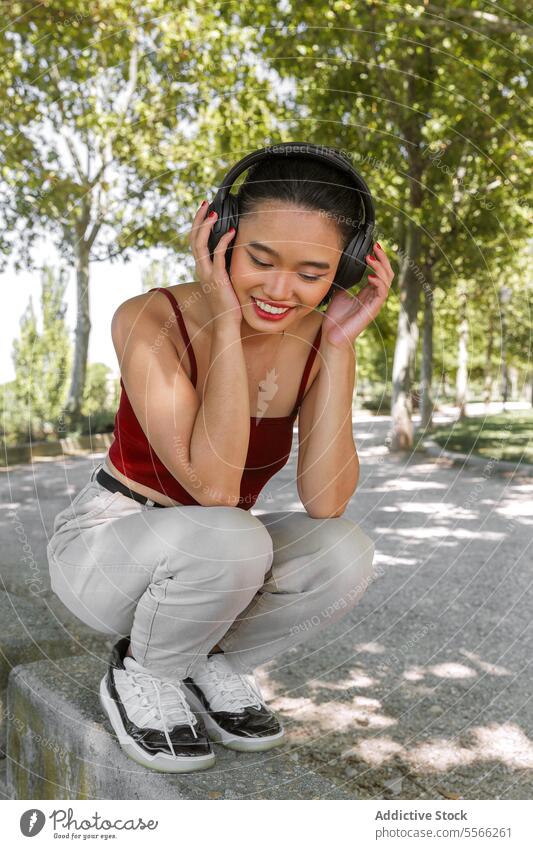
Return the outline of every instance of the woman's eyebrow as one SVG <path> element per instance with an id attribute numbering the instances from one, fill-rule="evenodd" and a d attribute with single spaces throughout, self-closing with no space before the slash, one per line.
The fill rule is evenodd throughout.
<path id="1" fill-rule="evenodd" d="M 269 246 L 262 243 L 255 241 L 253 241 L 248 243 L 250 247 L 265 251 L 267 253 L 276 258 L 279 258 L 279 253 Z M 329 263 L 310 260 L 308 261 L 302 261 L 298 264 L 303 265 L 310 265 L 322 269 L 329 269 L 330 267 Z"/>

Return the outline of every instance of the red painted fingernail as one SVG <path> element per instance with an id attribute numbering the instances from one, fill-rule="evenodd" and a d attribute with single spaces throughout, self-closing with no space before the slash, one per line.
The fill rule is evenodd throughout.
<path id="1" fill-rule="evenodd" d="M 235 227 L 231 227 L 228 232 L 230 233 L 234 233 L 235 231 Z"/>
<path id="2" fill-rule="evenodd" d="M 207 201 L 205 199 L 201 204 L 201 208 L 205 207 L 207 205 Z"/>
<path id="3" fill-rule="evenodd" d="M 376 257 L 372 255 L 369 255 L 369 258 L 373 261 L 377 261 Z"/>
<path id="4" fill-rule="evenodd" d="M 383 250 L 380 244 L 376 242 L 376 247 L 381 248 L 379 249 Z"/>
<path id="5" fill-rule="evenodd" d="M 216 211 L 211 211 L 208 216 L 208 218 L 212 218 L 213 217 L 217 214 Z"/>

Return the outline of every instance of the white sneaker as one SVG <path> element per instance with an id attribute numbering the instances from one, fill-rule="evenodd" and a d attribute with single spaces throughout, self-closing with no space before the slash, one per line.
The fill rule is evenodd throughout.
<path id="1" fill-rule="evenodd" d="M 191 710 L 181 681 L 160 678 L 139 664 L 133 657 L 126 655 L 130 642 L 127 637 L 119 640 L 113 648 L 107 672 L 100 682 L 100 702 L 126 754 L 138 763 L 153 769 L 166 772 L 188 772 L 208 768 L 214 764 L 215 756 L 202 723 Z"/>
<path id="2" fill-rule="evenodd" d="M 254 675 L 237 674 L 222 652 L 197 662 L 191 677 L 184 680 L 184 687 L 190 706 L 202 717 L 210 738 L 232 749 L 243 751 L 262 751 L 281 744 L 284 736 L 284 730 L 274 713 L 267 708 Z"/>

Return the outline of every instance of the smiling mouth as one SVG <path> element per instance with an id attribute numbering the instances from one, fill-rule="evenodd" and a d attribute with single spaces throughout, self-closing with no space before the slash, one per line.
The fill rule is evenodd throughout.
<path id="1" fill-rule="evenodd" d="M 252 296 L 256 301 L 260 301 L 274 307 L 287 308 L 292 308 L 293 304 L 285 304 L 278 302 L 270 302 L 265 300 L 267 299 L 262 299 L 255 297 L 257 296 Z"/>
<path id="2" fill-rule="evenodd" d="M 285 313 L 292 309 L 296 308 L 291 305 L 287 305 L 277 304 L 259 299 L 253 296 L 251 296 L 252 301 L 261 309 L 260 304 L 264 304 L 269 307 L 272 307 L 276 310 L 283 310 L 283 313 Z M 271 313 L 281 315 L 282 313 L 277 313 Z"/>

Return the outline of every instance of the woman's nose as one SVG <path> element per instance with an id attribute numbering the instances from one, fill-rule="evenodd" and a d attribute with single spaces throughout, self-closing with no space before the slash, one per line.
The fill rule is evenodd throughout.
<path id="1" fill-rule="evenodd" d="M 277 273 L 268 278 L 268 298 L 273 301 L 282 301 L 288 303 L 294 300 L 292 288 L 291 274 L 287 272 L 288 273 Z"/>

